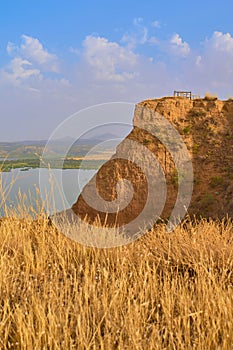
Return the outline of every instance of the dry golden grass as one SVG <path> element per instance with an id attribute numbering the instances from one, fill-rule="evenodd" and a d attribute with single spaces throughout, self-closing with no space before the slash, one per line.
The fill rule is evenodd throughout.
<path id="1" fill-rule="evenodd" d="M 233 285 L 232 266 L 233 227 L 231 223 L 202 222 L 183 225 L 170 234 L 165 232 L 165 227 L 161 225 L 135 242 L 125 246 L 109 249 L 88 248 L 72 241 L 56 231 L 43 216 L 39 215 L 37 220 L 13 218 L 2 219 L 0 226 L 0 349 L 169 349 L 232 349 L 233 329 Z"/>
<path id="2" fill-rule="evenodd" d="M 217 94 L 212 94 L 208 92 L 206 92 L 205 95 L 204 99 L 210 101 L 217 100 L 218 98 Z"/>

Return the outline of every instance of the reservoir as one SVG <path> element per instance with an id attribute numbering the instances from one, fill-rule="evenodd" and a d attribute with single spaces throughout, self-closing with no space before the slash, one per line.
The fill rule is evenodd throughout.
<path id="1" fill-rule="evenodd" d="M 76 201 L 78 196 L 83 188 L 98 170 L 72 169 L 65 169 L 67 170 L 57 169 L 37 168 L 25 171 L 21 171 L 21 169 L 15 169 L 10 172 L 4 172 L 0 173 L 0 216 L 4 216 L 8 215 L 12 212 L 22 213 L 27 212 L 34 214 L 39 211 L 43 204 L 45 205 L 45 212 L 46 210 L 46 203 L 54 203 L 52 211 L 50 210 L 49 214 L 70 208 Z"/>

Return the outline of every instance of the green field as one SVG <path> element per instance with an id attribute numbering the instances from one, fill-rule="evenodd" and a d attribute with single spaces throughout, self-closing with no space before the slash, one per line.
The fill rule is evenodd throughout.
<path id="1" fill-rule="evenodd" d="M 51 161 L 46 164 L 40 164 L 40 160 L 38 159 L 19 159 L 17 160 L 10 160 L 0 161 L 0 171 L 4 172 L 8 172 L 12 170 L 13 169 L 19 169 L 19 168 L 24 171 L 35 168 L 46 168 L 48 167 L 57 169 L 61 168 L 61 160 L 57 159 L 56 160 L 52 159 Z M 63 164 L 62 169 L 79 169 L 81 165 L 81 160 L 66 159 Z M 85 161 L 85 169 L 98 169 L 104 162 L 104 160 L 87 160 L 89 161 Z"/>
<path id="2" fill-rule="evenodd" d="M 81 165 L 82 160 L 86 155 L 95 145 L 95 141 L 86 141 L 80 144 L 74 144 L 66 155 L 66 160 L 64 156 L 66 148 L 66 144 L 60 141 L 55 143 L 49 148 L 50 156 L 46 163 L 41 161 L 46 143 L 46 141 L 42 141 L 38 142 L 34 141 L 28 142 L 8 143 L 0 142 L 0 172 L 8 172 L 13 169 L 17 169 L 27 170 L 40 167 L 44 168 L 49 166 L 50 168 L 75 169 L 79 169 Z M 96 159 L 85 160 L 85 169 L 96 169 L 106 161 L 100 158 L 98 153 Z M 106 151 L 112 153 L 112 149 Z M 65 161 L 62 163 L 62 158 Z M 104 153 L 104 150 L 100 153 Z"/>

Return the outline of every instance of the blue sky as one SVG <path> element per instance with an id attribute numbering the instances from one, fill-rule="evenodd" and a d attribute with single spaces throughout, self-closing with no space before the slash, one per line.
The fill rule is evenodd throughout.
<path id="1" fill-rule="evenodd" d="M 54 128 L 66 118 L 79 110 L 96 104 L 114 101 L 137 102 L 143 99 L 171 95 L 174 89 L 187 89 L 204 96 L 205 92 L 217 93 L 220 98 L 233 97 L 233 26 L 232 21 L 233 5 L 231 1 L 220 2 L 208 1 L 122 1 L 81 1 L 75 0 L 61 1 L 47 0 L 34 2 L 23 0 L 19 1 L 3 0 L 0 5 L 0 113 L 1 119 L 0 140 L 44 139 L 49 137 Z"/>

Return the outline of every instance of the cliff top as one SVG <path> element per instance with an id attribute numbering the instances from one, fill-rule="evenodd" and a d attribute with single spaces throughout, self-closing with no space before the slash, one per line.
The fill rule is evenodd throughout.
<path id="1" fill-rule="evenodd" d="M 168 104 L 174 104 L 178 103 L 179 107 L 181 105 L 185 105 L 190 108 L 195 107 L 204 107 L 215 106 L 221 108 L 225 105 L 233 105 L 233 99 L 229 98 L 228 100 L 221 100 L 214 96 L 207 96 L 203 98 L 199 98 L 191 99 L 182 97 L 178 97 L 167 96 L 160 98 L 150 99 L 144 100 L 138 103 L 138 105 L 145 106 L 146 106 L 153 109 L 158 106 L 159 103 Z"/>

